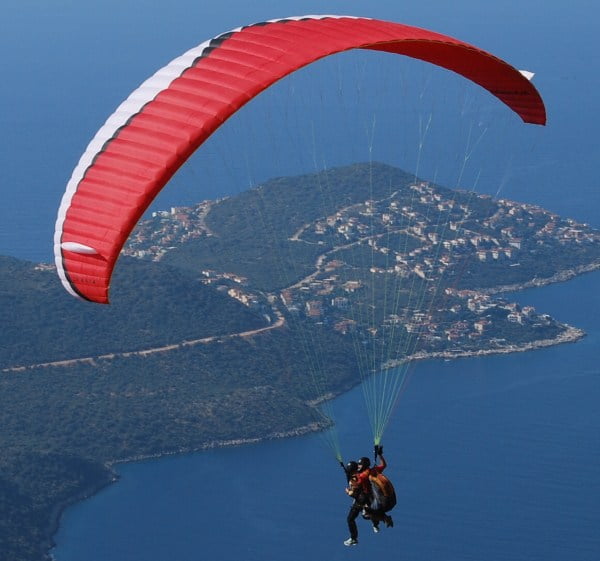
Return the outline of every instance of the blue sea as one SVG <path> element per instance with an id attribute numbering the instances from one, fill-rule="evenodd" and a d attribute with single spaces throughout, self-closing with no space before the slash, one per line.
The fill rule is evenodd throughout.
<path id="1" fill-rule="evenodd" d="M 207 144 L 202 156 L 177 175 L 156 205 L 162 208 L 230 194 L 275 176 L 309 172 L 372 157 L 452 187 L 476 188 L 534 204 L 600 228 L 598 113 L 599 60 L 596 45 L 600 8 L 591 0 L 536 0 L 399 2 L 390 0 L 229 1 L 213 6 L 189 0 L 156 3 L 143 0 L 103 0 L 71 1 L 10 0 L 3 7 L 3 78 L 0 82 L 0 253 L 34 261 L 51 261 L 54 220 L 64 187 L 88 141 L 121 101 L 160 66 L 206 39 L 249 22 L 310 13 L 367 15 L 429 28 L 466 40 L 536 74 L 534 81 L 548 105 L 548 127 L 525 127 L 470 89 L 408 63 L 400 79 L 401 91 L 388 78 L 392 73 L 383 61 L 376 76 L 364 77 L 372 62 L 362 54 L 302 73 L 265 94 Z M 599 272 L 561 284 L 517 293 L 512 298 L 587 331 L 587 337 L 576 343 L 525 353 L 450 361 L 418 363 L 383 441 L 398 496 L 394 527 L 374 536 L 367 523 L 360 523 L 360 547 L 345 549 L 347 498 L 343 491 L 344 479 L 321 434 L 118 466 L 120 480 L 97 495 L 68 509 L 62 518 L 53 554 L 57 561 L 252 560 L 330 560 L 388 556 L 408 561 L 595 561 L 600 558 L 600 414 L 600 368 L 597 363 L 600 328 Z M 346 460 L 370 453 L 371 441 L 360 387 L 334 401 L 339 434 Z M 311 86 L 329 80 L 329 89 L 345 91 L 345 115 L 338 100 Z M 374 112 L 380 103 L 388 108 L 391 99 L 399 115 Z M 283 97 L 293 101 L 293 111 L 278 104 Z M 395 126 L 397 116 L 405 118 L 406 130 Z"/>
<path id="2" fill-rule="evenodd" d="M 217 559 L 224 561 L 305 560 L 308 551 L 313 559 L 334 560 L 390 556 L 408 561 L 551 561 L 594 561 L 600 558 L 600 414 L 600 368 L 598 361 L 600 297 L 597 289 L 600 273 L 591 273 L 567 283 L 528 291 L 514 296 L 587 331 L 587 337 L 579 342 L 525 353 L 418 364 L 384 440 L 388 471 L 398 495 L 394 527 L 374 536 L 368 522 L 359 519 L 359 546 L 350 550 L 341 544 L 347 536 L 345 517 L 350 502 L 343 491 L 345 479 L 320 435 L 316 435 L 119 466 L 120 481 L 88 500 L 69 508 L 63 517 L 54 554 L 57 561 L 132 561 Z M 370 433 L 366 426 L 362 392 L 358 388 L 335 401 L 336 416 L 346 459 L 371 454 Z"/>

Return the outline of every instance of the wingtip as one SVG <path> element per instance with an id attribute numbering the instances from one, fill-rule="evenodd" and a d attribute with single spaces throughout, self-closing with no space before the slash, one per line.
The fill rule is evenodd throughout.
<path id="1" fill-rule="evenodd" d="M 530 71 L 524 70 L 519 70 L 520 74 L 524 76 L 527 80 L 531 81 L 535 75 L 535 73 Z"/>

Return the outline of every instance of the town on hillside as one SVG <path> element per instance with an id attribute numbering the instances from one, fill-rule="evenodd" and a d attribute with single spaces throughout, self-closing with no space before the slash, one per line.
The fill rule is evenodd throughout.
<path id="1" fill-rule="evenodd" d="M 408 354 L 513 349 L 536 341 L 563 338 L 570 328 L 533 308 L 491 296 L 498 285 L 525 286 L 536 279 L 540 262 L 553 261 L 552 274 L 579 267 L 597 267 L 600 262 L 600 233 L 587 225 L 561 217 L 537 206 L 463 191 L 445 189 L 419 180 L 382 198 L 354 203 L 302 225 L 287 236 L 287 243 L 320 246 L 313 272 L 303 278 L 291 278 L 286 288 L 266 295 L 252 287 L 252 281 L 232 271 L 219 271 L 199 265 L 198 272 L 204 283 L 210 284 L 272 320 L 274 308 L 281 306 L 290 320 L 303 325 L 317 324 L 355 338 L 359 343 L 372 349 L 386 348 L 385 361 L 394 361 Z M 215 201 L 204 201 L 192 207 L 179 207 L 156 213 L 138 226 L 123 252 L 138 258 L 159 260 L 171 249 L 187 241 L 214 235 L 206 225 L 206 217 Z M 575 330 L 570 334 L 579 338 L 582 332 Z M 284 263 L 283 268 L 291 269 L 291 263 Z"/>

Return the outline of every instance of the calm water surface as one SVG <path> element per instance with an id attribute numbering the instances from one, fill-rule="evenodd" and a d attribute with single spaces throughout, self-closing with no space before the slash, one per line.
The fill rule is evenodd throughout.
<path id="1" fill-rule="evenodd" d="M 386 454 L 399 497 L 394 528 L 374 536 L 367 523 L 360 524 L 360 546 L 349 551 L 341 543 L 346 536 L 345 516 L 349 501 L 343 492 L 343 476 L 319 435 L 120 466 L 121 480 L 95 497 L 69 509 L 63 519 L 54 554 L 58 561 L 102 560 L 125 561 L 174 559 L 185 561 L 206 558 L 222 560 L 303 560 L 309 547 L 314 559 L 333 560 L 390 554 L 407 561 L 526 560 L 594 561 L 600 557 L 600 479 L 600 416 L 596 413 L 600 398 L 600 368 L 597 362 L 600 302 L 596 288 L 600 277 L 597 272 L 564 284 L 523 292 L 518 299 L 589 331 L 582 342 L 527 353 L 445 362 L 429 362 L 418 365 L 385 438 Z M 362 407 L 362 394 L 359 388 L 335 401 L 344 454 L 353 458 L 370 452 L 370 437 Z"/>

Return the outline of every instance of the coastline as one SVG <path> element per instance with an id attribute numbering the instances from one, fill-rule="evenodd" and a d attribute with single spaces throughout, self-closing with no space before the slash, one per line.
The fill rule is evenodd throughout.
<path id="1" fill-rule="evenodd" d="M 206 442 L 200 446 L 191 448 L 184 448 L 174 451 L 134 456 L 107 461 L 104 465 L 108 468 L 112 470 L 113 466 L 126 463 L 140 462 L 150 460 L 195 453 L 213 449 L 254 444 L 258 444 L 265 441 L 300 436 L 313 433 L 328 428 L 326 423 L 313 422 L 308 424 L 297 427 L 288 431 L 276 431 L 261 437 L 243 438 L 245 437 L 223 440 L 214 440 Z"/>
<path id="2" fill-rule="evenodd" d="M 43 549 L 43 558 L 47 561 L 56 561 L 52 551 L 56 546 L 55 537 L 60 527 L 61 520 L 65 511 L 70 507 L 94 496 L 107 487 L 119 481 L 120 476 L 115 469 L 116 465 L 139 462 L 196 453 L 212 449 L 255 444 L 271 440 L 295 437 L 315 433 L 328 428 L 327 423 L 313 422 L 287 431 L 276 431 L 262 437 L 229 439 L 225 440 L 215 440 L 209 441 L 198 447 L 190 448 L 184 448 L 174 451 L 134 456 L 110 460 L 103 463 L 107 477 L 104 481 L 100 482 L 85 489 L 71 498 L 61 503 L 55 505 L 51 514 L 51 519 L 47 529 L 46 538 L 47 542 Z M 332 395 L 327 399 L 332 399 L 341 394 Z"/>
<path id="3" fill-rule="evenodd" d="M 516 292 L 528 289 L 541 287 L 560 282 L 565 282 L 582 274 L 593 272 L 600 269 L 600 261 L 560 271 L 549 277 L 539 278 L 535 278 L 530 281 L 509 285 L 501 285 L 497 287 L 478 289 L 475 291 L 488 295 L 499 294 L 509 292 Z"/>
<path id="4" fill-rule="evenodd" d="M 386 363 L 385 367 L 388 368 L 409 362 L 420 360 L 435 359 L 449 359 L 485 356 L 496 354 L 505 354 L 530 351 L 565 343 L 573 343 L 586 336 L 585 331 L 566 324 L 560 324 L 565 330 L 554 338 L 534 341 L 517 345 L 513 344 L 501 347 L 468 351 L 458 349 L 454 350 L 437 352 L 417 352 L 403 360 Z"/>
<path id="5" fill-rule="evenodd" d="M 107 479 L 94 485 L 90 486 L 71 498 L 59 503 L 54 506 L 50 515 L 50 521 L 47 528 L 46 537 L 46 544 L 43 548 L 43 557 L 44 561 L 55 561 L 52 551 L 56 545 L 54 538 L 60 527 L 61 519 L 67 508 L 94 496 L 105 488 L 118 481 L 119 477 L 113 470 L 108 468 L 105 463 L 105 468 L 107 468 Z"/>
<path id="6" fill-rule="evenodd" d="M 301 436 L 318 432 L 327 428 L 327 423 L 321 422 L 313 422 L 288 431 L 276 431 L 261 437 L 246 438 L 242 437 L 233 439 L 208 441 L 198 447 L 190 448 L 183 448 L 173 451 L 127 457 L 107 461 L 103 464 L 108 477 L 103 481 L 79 493 L 70 500 L 56 506 L 52 514 L 52 520 L 47 533 L 48 543 L 45 555 L 46 560 L 54 560 L 51 550 L 56 546 L 54 538 L 60 526 L 61 519 L 66 509 L 77 503 L 90 498 L 108 486 L 118 482 L 120 477 L 114 468 L 120 464 L 139 462 L 195 453 L 218 448 L 256 444 L 270 440 L 280 439 Z M 573 343 L 586 336 L 584 330 L 565 324 L 561 324 L 565 330 L 555 338 L 535 341 L 521 345 L 509 345 L 505 347 L 472 351 L 418 352 L 401 361 L 386 364 L 384 368 L 390 368 L 409 362 L 427 360 L 464 358 L 529 351 L 566 343 Z M 319 401 L 308 404 L 313 407 L 324 401 L 336 398 L 346 392 L 330 392 Z"/>
<path id="7" fill-rule="evenodd" d="M 47 534 L 47 544 L 44 548 L 44 558 L 49 561 L 55 560 L 51 550 L 57 545 L 54 538 L 59 529 L 62 517 L 66 509 L 77 503 L 90 498 L 108 486 L 119 481 L 120 477 L 114 468 L 118 464 L 138 462 L 195 453 L 217 448 L 255 444 L 270 440 L 300 436 L 315 433 L 327 428 L 327 422 L 313 422 L 288 431 L 270 433 L 262 437 L 246 438 L 242 437 L 233 439 L 208 441 L 198 447 L 190 448 L 182 448 L 178 450 L 109 460 L 103 463 L 108 477 L 103 481 L 79 493 L 71 499 L 55 506 Z M 518 345 L 509 345 L 502 347 L 467 351 L 458 349 L 450 351 L 436 352 L 417 352 L 402 360 L 387 363 L 382 367 L 390 368 L 414 361 L 467 358 L 530 351 L 566 343 L 573 343 L 585 337 L 585 331 L 567 324 L 560 324 L 565 329 L 555 338 L 534 341 Z M 521 291 L 526 289 L 540 287 L 569 280 L 576 276 L 600 269 L 600 262 L 562 271 L 548 278 L 536 279 L 520 284 L 502 286 L 491 289 L 482 289 L 478 292 L 490 294 Z M 318 400 L 307 405 L 314 407 L 324 401 L 337 398 L 348 390 L 340 392 L 330 392 Z"/>

